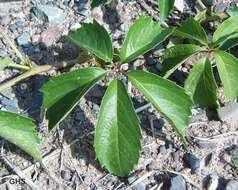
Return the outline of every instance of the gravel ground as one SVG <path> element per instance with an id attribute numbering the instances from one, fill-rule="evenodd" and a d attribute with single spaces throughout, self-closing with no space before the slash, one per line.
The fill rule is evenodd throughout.
<path id="1" fill-rule="evenodd" d="M 196 189 L 205 189 L 212 190 L 219 189 L 238 190 L 238 173 L 231 163 L 234 158 L 238 157 L 237 118 L 237 113 L 231 113 L 228 119 L 221 121 L 217 118 L 216 113 L 210 110 L 194 109 L 188 130 L 188 135 L 190 142 L 189 151 L 185 150 L 168 123 L 153 107 L 148 107 L 139 112 L 143 136 L 142 149 L 139 163 L 128 178 L 119 178 L 111 175 L 100 167 L 95 158 L 93 147 L 93 141 L 94 129 L 102 96 L 105 91 L 105 83 L 100 83 L 88 93 L 88 94 L 66 119 L 62 122 L 58 128 L 46 136 L 43 132 L 45 124 L 43 110 L 41 110 L 42 96 L 39 90 L 44 83 L 51 76 L 59 74 L 64 71 L 52 71 L 31 78 L 0 94 L 1 109 L 19 113 L 36 119 L 39 125 L 38 129 L 46 138 L 42 151 L 46 169 L 42 169 L 39 165 L 34 163 L 32 159 L 13 145 L 0 138 L 0 142 L 4 144 L 4 155 L 34 183 L 37 189 L 45 190 L 68 189 L 132 189 L 136 190 L 155 189 L 185 190 Z M 157 18 L 158 12 L 153 5 L 154 1 L 121 0 L 106 7 L 99 7 L 91 10 L 89 1 L 83 0 L 58 0 L 52 1 L 40 0 L 12 1 L 0 2 L 0 28 L 1 32 L 7 33 L 11 39 L 14 39 L 19 49 L 27 55 L 36 65 L 53 64 L 59 61 L 71 59 L 77 57 L 80 49 L 67 41 L 63 36 L 80 27 L 80 22 L 91 22 L 94 18 L 111 32 L 114 45 L 119 48 L 123 38 L 129 27 L 140 14 L 149 14 Z M 161 70 L 160 57 L 161 53 L 171 42 L 166 42 L 142 58 L 133 63 L 133 68 L 141 68 L 159 74 Z M 11 184 L 10 179 L 19 179 L 3 162 L 0 162 L 0 189 L 31 189 L 28 185 L 23 183 Z M 184 19 L 195 14 L 197 7 L 193 0 L 176 0 L 176 7 L 169 21 Z M 0 35 L 0 57 L 11 56 L 17 64 L 19 61 Z M 132 88 L 132 95 L 135 107 L 139 108 L 148 103 L 139 92 Z M 20 74 L 16 69 L 6 69 L 0 73 L 0 82 Z M 182 85 L 188 70 L 185 65 L 181 70 L 186 72 L 175 72 L 171 79 Z M 217 12 L 222 11 L 227 7 L 235 5 L 238 1 L 224 1 L 218 0 L 216 7 Z M 80 66 L 82 67 L 89 66 L 89 62 Z M 70 70 L 78 69 L 75 67 Z M 224 101 L 224 105 L 228 104 Z"/>

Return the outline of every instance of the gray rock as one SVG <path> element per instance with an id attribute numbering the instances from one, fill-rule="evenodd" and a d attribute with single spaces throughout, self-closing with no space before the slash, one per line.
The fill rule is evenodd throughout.
<path id="1" fill-rule="evenodd" d="M 178 161 L 180 156 L 178 151 L 174 152 L 172 152 L 172 156 L 174 161 Z"/>
<path id="2" fill-rule="evenodd" d="M 229 104 L 223 107 L 217 109 L 217 112 L 219 117 L 222 121 L 226 121 L 228 123 L 232 125 L 235 125 L 237 123 L 238 113 L 238 103 L 233 103 Z"/>
<path id="3" fill-rule="evenodd" d="M 219 182 L 219 177 L 215 174 L 211 174 L 209 178 L 208 184 L 205 186 L 207 186 L 206 189 L 209 190 L 216 190 L 218 186 Z"/>
<path id="4" fill-rule="evenodd" d="M 186 153 L 188 154 L 185 154 L 184 159 L 185 164 L 190 168 L 191 168 L 191 170 L 193 173 L 197 171 L 200 167 L 200 159 L 198 158 L 194 155 L 190 153 Z"/>
<path id="5" fill-rule="evenodd" d="M 15 25 L 17 30 L 19 31 L 24 29 L 25 25 L 26 24 L 22 21 L 20 20 L 16 20 L 18 21 L 15 21 Z"/>
<path id="6" fill-rule="evenodd" d="M 155 65 L 156 63 L 156 62 L 153 58 L 149 57 L 147 58 L 146 59 L 146 64 L 149 65 Z"/>
<path id="7" fill-rule="evenodd" d="M 7 54 L 6 50 L 4 48 L 0 48 L 0 57 L 5 57 Z"/>
<path id="8" fill-rule="evenodd" d="M 61 172 L 61 176 L 64 180 L 69 181 L 71 181 L 72 175 L 70 171 L 68 170 L 62 170 Z"/>
<path id="9" fill-rule="evenodd" d="M 30 35 L 28 33 L 24 33 L 22 34 L 19 36 L 18 36 L 16 40 L 18 45 L 21 46 L 22 46 L 26 47 L 28 44 L 29 46 L 29 44 L 31 41 Z"/>
<path id="10" fill-rule="evenodd" d="M 9 16 L 2 16 L 4 17 L 0 17 L 0 25 L 5 26 L 7 26 L 10 22 L 11 20 Z"/>
<path id="11" fill-rule="evenodd" d="M 127 180 L 129 184 L 132 184 L 135 180 L 136 182 L 137 177 L 134 175 L 132 176 L 130 176 Z"/>
<path id="12" fill-rule="evenodd" d="M 16 98 L 12 99 L 4 98 L 1 100 L 1 103 L 7 111 L 16 112 L 18 111 L 18 102 Z"/>
<path id="13" fill-rule="evenodd" d="M 160 145 L 159 149 L 159 153 L 163 155 L 167 154 L 166 153 L 166 149 L 165 145 Z"/>
<path id="14" fill-rule="evenodd" d="M 226 186 L 226 190 L 238 190 L 238 181 L 236 180 L 232 180 L 228 182 Z"/>
<path id="15" fill-rule="evenodd" d="M 135 190 L 146 190 L 146 186 L 145 183 L 141 182 L 139 182 L 139 183 L 135 185 L 132 189 Z"/>
<path id="16" fill-rule="evenodd" d="M 98 113 L 100 108 L 98 104 L 97 106 L 97 104 L 93 103 L 93 110 L 97 113 Z"/>
<path id="17" fill-rule="evenodd" d="M 56 7 L 49 5 L 38 5 L 34 7 L 33 6 L 32 12 L 33 10 L 34 15 L 39 19 L 47 21 L 52 24 L 59 25 L 63 25 L 65 20 L 66 15 L 65 14 L 62 9 L 60 9 Z"/>
<path id="18" fill-rule="evenodd" d="M 40 38 L 42 43 L 45 44 L 46 47 L 50 47 L 51 46 L 59 40 L 61 35 L 61 29 L 59 27 L 55 26 L 49 26 L 46 30 L 42 32 Z"/>
<path id="19" fill-rule="evenodd" d="M 153 119 L 154 128 L 159 129 L 157 130 L 161 130 L 163 127 L 165 123 L 164 119 L 160 118 L 157 120 L 158 119 L 154 120 Z"/>
<path id="20" fill-rule="evenodd" d="M 127 32 L 129 29 L 129 24 L 125 23 L 122 23 L 120 26 L 120 30 L 124 32 Z"/>
<path id="21" fill-rule="evenodd" d="M 171 185 L 169 190 L 186 190 L 186 185 L 185 181 L 182 176 L 175 176 L 177 177 L 173 177 L 171 180 Z"/>
<path id="22" fill-rule="evenodd" d="M 227 6 L 227 3 L 219 3 L 215 5 L 215 12 L 218 13 L 222 13 L 226 10 Z"/>

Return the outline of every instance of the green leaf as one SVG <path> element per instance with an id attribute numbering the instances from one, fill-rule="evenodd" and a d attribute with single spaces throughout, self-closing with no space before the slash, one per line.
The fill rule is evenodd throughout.
<path id="1" fill-rule="evenodd" d="M 35 130 L 36 127 L 32 119 L 25 117 L 21 116 L 18 114 L 4 111 L 0 111 L 0 136 L 5 139 L 19 147 L 27 153 L 31 155 L 35 160 L 40 161 L 41 161 L 40 148 L 40 141 Z"/>
<path id="2" fill-rule="evenodd" d="M 69 34 L 68 37 L 71 41 L 95 55 L 106 62 L 112 62 L 113 56 L 113 50 L 111 38 L 105 28 L 99 24 L 94 20 L 94 22 L 92 23 L 83 23 L 81 28 L 80 28 L 76 31 Z"/>
<path id="3" fill-rule="evenodd" d="M 164 21 L 169 15 L 174 6 L 174 4 L 175 0 L 158 0 L 159 4 L 160 13 L 160 17 L 161 21 Z"/>
<path id="4" fill-rule="evenodd" d="M 199 46 L 194 45 L 190 44 L 182 44 L 180 45 L 176 45 L 169 48 L 165 50 L 163 58 L 163 64 L 162 62 L 163 70 L 163 74 L 165 78 L 169 77 L 178 67 L 188 59 L 201 51 L 205 50 L 205 49 Z"/>
<path id="5" fill-rule="evenodd" d="M 225 50 L 224 51 L 232 48 L 238 45 L 238 33 L 235 33 L 226 38 L 226 40 L 225 40 L 219 45 L 219 49 L 221 50 Z"/>
<path id="6" fill-rule="evenodd" d="M 161 27 L 159 23 L 153 21 L 151 17 L 146 16 L 142 16 L 130 27 L 129 31 L 126 36 L 123 46 L 120 51 L 120 58 L 122 63 L 129 62 L 133 61 L 134 60 L 139 56 L 144 54 L 162 42 L 172 33 L 172 29 L 165 29 Z"/>
<path id="7" fill-rule="evenodd" d="M 128 78 L 137 89 L 142 92 L 145 97 L 153 104 L 155 108 L 165 116 L 172 125 L 179 136 L 180 136 L 184 143 L 186 143 L 185 134 L 186 136 L 186 129 L 188 125 L 190 114 L 191 116 L 192 101 L 189 96 L 185 93 L 184 89 L 178 86 L 174 83 L 170 81 L 151 73 L 146 72 L 142 71 L 132 71 L 127 74 Z"/>
<path id="8" fill-rule="evenodd" d="M 233 7 L 226 10 L 226 11 L 229 16 L 234 17 L 238 16 L 238 7 Z"/>
<path id="9" fill-rule="evenodd" d="M 44 97 L 43 104 L 44 108 L 46 108 L 46 117 L 49 121 L 49 129 L 51 129 L 66 117 L 78 103 L 80 101 L 81 97 L 85 95 L 106 73 L 104 69 L 98 68 L 83 68 L 78 70 L 66 73 L 59 76 L 53 78 L 43 86 L 42 90 L 43 94 L 43 99 Z"/>
<path id="10" fill-rule="evenodd" d="M 9 66 L 12 62 L 12 61 L 9 57 L 5 57 L 7 58 L 0 59 L 0 71 L 4 69 L 5 67 Z"/>
<path id="11" fill-rule="evenodd" d="M 226 97 L 229 101 L 234 101 L 238 95 L 238 59 L 236 58 L 232 55 L 226 52 L 222 51 L 215 51 L 215 57 L 218 70 L 224 89 L 224 93 Z"/>
<path id="12" fill-rule="evenodd" d="M 110 0 L 92 0 L 91 7 L 94 8 L 102 4 L 107 4 L 105 3 L 110 2 Z"/>
<path id="13" fill-rule="evenodd" d="M 137 117 L 131 100 L 126 91 L 126 89 L 122 82 L 118 80 L 113 80 L 110 84 L 103 98 L 102 103 L 100 108 L 99 117 L 97 124 L 94 142 L 95 149 L 97 158 L 98 158 L 101 165 L 106 167 L 109 172 L 114 174 L 118 176 L 126 176 L 133 169 L 134 165 L 138 162 L 139 156 L 139 152 L 141 148 L 140 140 L 142 136 L 140 130 L 139 121 Z"/>
<path id="14" fill-rule="evenodd" d="M 233 34 L 238 32 L 238 17 L 230 17 L 230 18 L 226 20 L 220 25 L 219 25 L 217 29 L 214 33 L 213 38 L 213 46 L 216 46 L 223 42 Z"/>
<path id="15" fill-rule="evenodd" d="M 187 38 L 199 41 L 200 42 L 203 44 L 207 44 L 208 42 L 207 36 L 206 33 L 200 24 L 195 20 L 192 17 L 186 20 L 187 21 L 182 22 L 181 26 L 180 26 L 174 31 L 174 35 L 179 36 L 185 38 Z"/>
<path id="16" fill-rule="evenodd" d="M 196 63 L 194 64 L 193 68 L 188 77 L 185 83 L 185 90 L 192 98 L 195 104 L 201 107 L 217 108 L 218 104 L 217 103 L 217 87 L 215 79 L 213 74 L 212 67 L 210 62 L 207 58 L 203 58 Z"/>

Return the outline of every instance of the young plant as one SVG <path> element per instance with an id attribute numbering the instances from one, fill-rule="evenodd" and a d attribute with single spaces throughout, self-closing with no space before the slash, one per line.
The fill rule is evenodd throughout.
<path id="1" fill-rule="evenodd" d="M 82 97 L 100 80 L 106 79 L 107 73 L 114 73 L 115 80 L 110 81 L 101 103 L 94 139 L 94 144 L 96 156 L 102 167 L 105 167 L 109 172 L 118 176 L 126 176 L 133 168 L 138 161 L 141 147 L 141 137 L 140 123 L 134 109 L 132 101 L 128 94 L 124 83 L 119 78 L 120 75 L 126 75 L 128 79 L 154 106 L 154 107 L 166 117 L 182 140 L 185 142 L 185 134 L 191 112 L 192 102 L 189 96 L 185 93 L 184 89 L 178 86 L 173 82 L 151 73 L 137 70 L 125 72 L 120 69 L 122 64 L 130 63 L 162 42 L 173 32 L 173 30 L 162 28 L 159 23 L 155 22 L 149 17 L 145 16 L 141 16 L 130 28 L 126 36 L 122 47 L 119 51 L 119 60 L 113 49 L 111 38 L 103 26 L 99 25 L 96 21 L 88 24 L 82 24 L 82 27 L 75 32 L 69 34 L 68 38 L 73 42 L 86 50 L 97 58 L 94 60 L 99 60 L 103 68 L 95 67 L 82 68 L 78 70 L 66 73 L 53 78 L 43 86 L 42 91 L 44 95 L 43 105 L 46 110 L 46 117 L 49 122 L 49 129 L 53 129 L 58 124 L 68 115 L 79 102 Z"/>
<path id="2" fill-rule="evenodd" d="M 164 55 L 164 60 L 162 64 L 164 69 L 164 77 L 168 77 L 188 59 L 200 53 L 205 56 L 193 65 L 193 68 L 188 77 L 185 83 L 185 89 L 187 93 L 191 95 L 195 105 L 202 107 L 216 108 L 218 106 L 217 85 L 214 77 L 212 64 L 217 67 L 218 71 L 224 90 L 225 97 L 230 101 L 234 101 L 238 95 L 238 59 L 226 51 L 238 44 L 238 17 L 231 17 L 223 22 L 214 33 L 212 41 L 210 42 L 204 30 L 199 23 L 192 18 L 190 18 L 184 22 L 174 31 L 173 35 L 179 37 L 190 39 L 194 44 L 183 44 L 175 45 L 165 50 Z"/>

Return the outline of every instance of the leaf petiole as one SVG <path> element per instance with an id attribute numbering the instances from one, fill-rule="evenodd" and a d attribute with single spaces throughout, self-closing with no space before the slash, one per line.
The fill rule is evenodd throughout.
<path id="1" fill-rule="evenodd" d="M 10 67 L 23 70 L 27 71 L 31 69 L 31 67 L 24 65 L 12 63 L 11 63 L 7 66 Z"/>

